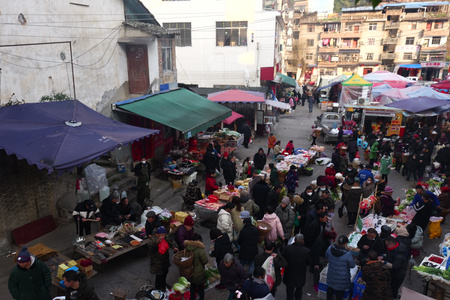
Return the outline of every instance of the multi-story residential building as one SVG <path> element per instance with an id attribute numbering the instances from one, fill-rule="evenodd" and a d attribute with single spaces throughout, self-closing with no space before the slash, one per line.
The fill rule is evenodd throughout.
<path id="1" fill-rule="evenodd" d="M 182 32 L 177 42 L 177 55 L 178 77 L 179 82 L 202 87 L 247 86 L 260 87 L 263 80 L 273 80 L 275 72 L 282 69 L 281 51 L 283 50 L 283 37 L 284 25 L 279 10 L 281 1 L 270 1 L 266 0 L 246 1 L 226 0 L 214 1 L 213 6 L 209 0 L 174 1 L 154 0 L 143 0 L 144 4 L 152 11 L 165 28 L 177 30 Z"/>
<path id="2" fill-rule="evenodd" d="M 312 13 L 294 13 L 294 23 L 298 23 L 300 28 L 297 57 L 288 57 L 286 67 L 292 72 L 295 67 L 292 62 L 305 57 L 313 58 L 317 57 L 317 67 L 311 80 L 315 80 L 314 75 L 321 76 L 335 76 L 343 74 L 349 75 L 356 73 L 363 75 L 380 69 L 394 71 L 405 76 L 417 76 L 427 80 L 434 78 L 443 78 L 447 73 L 448 62 L 446 62 L 447 50 L 447 37 L 449 33 L 449 2 L 409 2 L 401 3 L 384 4 L 375 8 L 369 7 L 343 8 L 341 14 L 329 14 L 324 17 L 320 17 Z M 303 46 L 312 35 L 311 28 L 318 34 L 318 48 Z"/>

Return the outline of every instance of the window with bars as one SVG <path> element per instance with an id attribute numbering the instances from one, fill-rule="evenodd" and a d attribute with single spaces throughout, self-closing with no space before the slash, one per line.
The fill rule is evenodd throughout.
<path id="1" fill-rule="evenodd" d="M 314 39 L 307 39 L 307 46 L 310 47 L 314 46 Z"/>
<path id="2" fill-rule="evenodd" d="M 368 45 L 375 45 L 375 38 L 368 38 Z"/>
<path id="3" fill-rule="evenodd" d="M 232 22 L 216 22 L 216 46 L 222 47 L 225 46 L 247 46 L 247 33 L 248 21 L 234 21 Z"/>
<path id="4" fill-rule="evenodd" d="M 161 41 L 161 45 L 162 63 L 162 67 L 164 71 L 170 70 L 174 69 L 172 67 L 172 39 L 168 38 L 162 38 Z"/>
<path id="5" fill-rule="evenodd" d="M 366 60 L 373 60 L 374 54 L 375 53 L 367 53 L 366 56 Z"/>
<path id="6" fill-rule="evenodd" d="M 313 53 L 306 53 L 306 59 L 308 60 L 312 60 L 313 58 Z"/>
<path id="7" fill-rule="evenodd" d="M 434 45 L 439 45 L 441 41 L 441 37 L 433 37 L 432 40 L 431 44 Z"/>
<path id="8" fill-rule="evenodd" d="M 189 22 L 187 23 L 163 23 L 164 28 L 177 30 L 181 33 L 180 34 L 175 36 L 176 46 L 181 47 L 188 47 L 192 46 L 191 35 L 191 23 Z"/>
<path id="9" fill-rule="evenodd" d="M 434 27 L 434 29 L 442 29 L 443 27 L 443 22 L 435 22 Z"/>
<path id="10" fill-rule="evenodd" d="M 294 31 L 293 34 L 293 39 L 294 39 L 298 40 L 299 38 L 299 31 Z"/>
<path id="11" fill-rule="evenodd" d="M 405 43 L 405 45 L 414 45 L 415 39 L 414 37 L 407 37 Z"/>
<path id="12" fill-rule="evenodd" d="M 406 52 L 405 52 L 403 56 L 403 59 L 406 60 L 412 60 L 412 53 Z"/>

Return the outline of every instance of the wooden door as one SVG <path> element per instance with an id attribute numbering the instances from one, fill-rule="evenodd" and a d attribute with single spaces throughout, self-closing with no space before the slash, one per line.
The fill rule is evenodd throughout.
<path id="1" fill-rule="evenodd" d="M 129 84 L 129 90 L 130 94 L 145 94 L 149 87 L 148 53 L 146 45 L 127 45 L 126 49 L 127 55 L 128 74 Z"/>

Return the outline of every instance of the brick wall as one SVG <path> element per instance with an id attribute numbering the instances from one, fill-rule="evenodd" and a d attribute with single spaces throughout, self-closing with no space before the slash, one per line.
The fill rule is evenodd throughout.
<path id="1" fill-rule="evenodd" d="M 66 171 L 62 176 L 55 172 L 49 175 L 46 169 L 40 170 L 35 166 L 31 166 L 24 160 L 17 160 L 15 155 L 8 156 L 3 150 L 0 150 L 0 210 L 1 214 L 0 223 L 0 238 L 7 238 L 9 242 L 12 242 L 11 230 L 43 217 L 52 214 L 55 219 L 58 217 L 57 213 L 56 204 L 57 200 L 68 193 L 75 193 L 76 174 L 70 174 Z"/>

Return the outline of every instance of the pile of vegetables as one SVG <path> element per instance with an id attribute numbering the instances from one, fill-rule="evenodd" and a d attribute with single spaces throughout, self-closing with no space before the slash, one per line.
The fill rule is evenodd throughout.
<path id="1" fill-rule="evenodd" d="M 207 279 L 207 283 L 208 285 L 218 280 L 220 280 L 220 275 L 218 269 L 214 267 L 210 267 L 205 270 L 205 274 Z"/>
<path id="2" fill-rule="evenodd" d="M 443 271 L 439 269 L 431 267 L 423 266 L 414 266 L 413 269 L 420 272 L 426 273 L 431 275 L 440 276 L 442 277 L 443 275 Z M 447 269 L 446 272 L 449 272 Z"/>
<path id="3" fill-rule="evenodd" d="M 180 278 L 179 276 L 178 282 L 174 284 L 172 288 L 173 288 L 174 291 L 179 293 L 184 294 L 189 287 L 190 287 L 190 283 L 189 282 L 185 277 L 181 276 Z"/>

